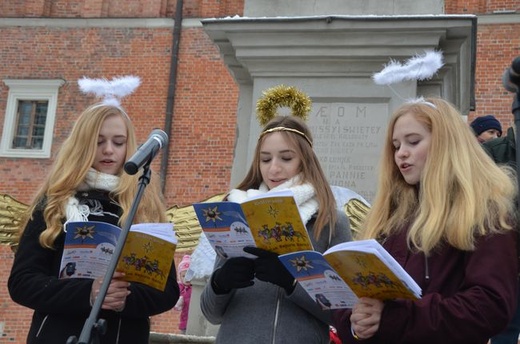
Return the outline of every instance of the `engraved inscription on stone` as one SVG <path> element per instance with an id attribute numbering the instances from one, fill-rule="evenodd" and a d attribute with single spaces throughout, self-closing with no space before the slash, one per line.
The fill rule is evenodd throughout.
<path id="1" fill-rule="evenodd" d="M 367 201 L 372 202 L 375 194 L 377 179 L 376 171 L 383 145 L 389 113 L 388 104 L 380 103 L 324 103 L 314 102 L 308 122 L 314 138 L 314 148 L 330 184 L 348 188 L 362 195 Z"/>

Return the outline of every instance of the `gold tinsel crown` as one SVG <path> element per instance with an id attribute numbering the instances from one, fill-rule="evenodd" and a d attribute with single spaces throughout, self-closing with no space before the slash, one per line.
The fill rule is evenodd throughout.
<path id="1" fill-rule="evenodd" d="M 265 126 L 270 120 L 276 116 L 276 112 L 279 107 L 285 106 L 290 108 L 292 112 L 292 115 L 300 118 L 305 121 L 307 120 L 311 107 L 312 102 L 308 95 L 294 87 L 290 86 L 286 86 L 282 84 L 263 91 L 263 96 L 257 101 L 256 108 L 257 119 L 258 119 L 261 126 Z"/>

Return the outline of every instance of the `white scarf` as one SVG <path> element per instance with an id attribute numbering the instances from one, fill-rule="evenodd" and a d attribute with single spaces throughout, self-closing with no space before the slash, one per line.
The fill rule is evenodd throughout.
<path id="1" fill-rule="evenodd" d="M 319 206 L 317 199 L 316 200 L 314 187 L 310 184 L 306 183 L 300 184 L 300 176 L 298 175 L 275 187 L 275 188 L 269 190 L 266 184 L 262 183 L 258 189 L 250 189 L 246 191 L 235 189 L 231 190 L 227 198 L 230 201 L 241 203 L 251 197 L 274 191 L 279 191 L 288 189 L 292 191 L 294 194 L 295 201 L 298 206 L 300 214 L 305 225 L 318 210 Z"/>
<path id="2" fill-rule="evenodd" d="M 78 191 L 86 191 L 92 189 L 111 191 L 115 189 L 119 183 L 120 177 L 100 172 L 92 168 L 88 170 L 84 183 L 83 181 L 78 188 Z M 73 196 L 69 198 L 65 208 L 66 217 L 66 221 L 64 225 L 64 231 L 68 222 L 84 221 L 88 221 L 88 217 L 90 213 L 90 208 L 84 204 L 80 204 L 76 197 Z"/>

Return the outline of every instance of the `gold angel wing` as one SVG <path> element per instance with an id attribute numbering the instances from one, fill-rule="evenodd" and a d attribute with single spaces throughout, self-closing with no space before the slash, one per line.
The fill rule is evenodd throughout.
<path id="1" fill-rule="evenodd" d="M 355 198 L 351 198 L 344 206 L 344 210 L 350 222 L 350 225 L 354 238 L 359 231 L 362 222 L 366 216 L 370 208 L 369 206 L 360 200 Z"/>
<path id="2" fill-rule="evenodd" d="M 19 226 L 22 220 L 23 215 L 29 206 L 21 202 L 6 194 L 0 194 L 0 244 L 5 245 L 9 245 L 14 252 L 18 244 L 18 236 Z"/>
<path id="3" fill-rule="evenodd" d="M 196 215 L 192 205 L 182 207 L 174 206 L 168 209 L 166 213 L 169 221 L 174 223 L 174 228 L 177 235 L 178 242 L 176 252 L 182 252 L 193 251 L 197 245 L 199 240 L 200 234 L 202 231 Z M 201 202 L 206 202 L 221 201 L 225 196 L 225 194 L 217 194 Z"/>

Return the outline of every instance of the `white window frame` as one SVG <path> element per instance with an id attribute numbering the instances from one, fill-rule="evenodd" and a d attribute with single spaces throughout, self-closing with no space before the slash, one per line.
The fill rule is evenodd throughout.
<path id="1" fill-rule="evenodd" d="M 6 108 L 4 123 L 0 145 L 0 156 L 5 157 L 28 158 L 49 158 L 51 155 L 51 150 L 56 113 L 58 94 L 58 89 L 66 82 L 61 79 L 49 79 L 45 80 L 29 79 L 4 79 L 3 82 L 9 87 L 9 91 Z M 45 126 L 43 144 L 41 149 L 16 149 L 10 148 L 10 143 L 14 139 L 17 115 L 17 108 L 19 100 L 44 100 L 48 101 L 47 115 Z"/>

